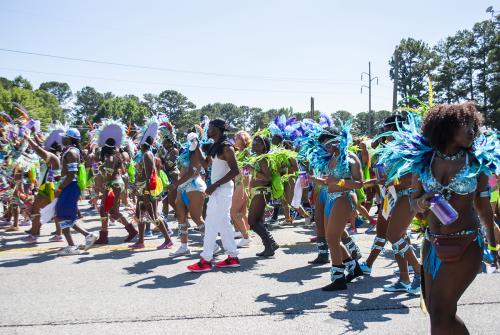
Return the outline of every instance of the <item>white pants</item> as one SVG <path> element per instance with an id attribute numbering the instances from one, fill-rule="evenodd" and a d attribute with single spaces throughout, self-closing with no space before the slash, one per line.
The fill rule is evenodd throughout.
<path id="1" fill-rule="evenodd" d="M 227 255 L 234 257 L 238 257 L 238 252 L 235 240 L 234 239 L 234 230 L 231 224 L 230 211 L 232 200 L 233 190 L 232 183 L 228 183 L 218 188 L 210 195 L 206 213 L 205 226 L 205 232 L 203 244 L 203 249 L 201 256 L 205 260 L 210 262 L 213 258 L 213 254 L 216 241 L 218 235 L 220 232 L 223 247 Z"/>
<path id="2" fill-rule="evenodd" d="M 302 197 L 303 193 L 303 189 L 301 184 L 300 177 L 298 177 L 295 183 L 293 199 L 292 198 L 291 206 L 296 209 L 298 209 L 301 205 Z"/>

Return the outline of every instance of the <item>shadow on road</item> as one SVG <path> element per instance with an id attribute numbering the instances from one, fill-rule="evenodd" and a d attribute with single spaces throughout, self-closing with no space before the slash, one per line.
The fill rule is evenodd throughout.
<path id="1" fill-rule="evenodd" d="M 402 294 L 388 294 L 380 295 L 375 299 L 362 296 L 372 293 L 375 288 L 380 288 L 394 277 L 389 275 L 381 277 L 372 277 L 360 279 L 348 285 L 348 291 L 324 292 L 319 288 L 303 292 L 273 296 L 268 293 L 262 294 L 256 298 L 256 302 L 262 302 L 270 304 L 270 306 L 262 308 L 261 312 L 272 314 L 283 314 L 285 319 L 294 319 L 301 315 L 329 307 L 328 300 L 337 299 L 335 304 L 340 309 L 329 314 L 332 320 L 345 320 L 345 332 L 360 331 L 367 329 L 366 322 L 382 322 L 391 319 L 384 314 L 409 314 L 409 309 L 402 303 L 415 298 Z M 295 282 L 300 283 L 304 278 L 313 279 L 326 271 L 324 268 L 310 268 L 304 267 L 295 272 L 291 271 L 285 271 L 286 274 L 276 276 L 278 281 Z M 320 285 L 326 285 L 326 283 L 320 283 Z"/>
<path id="2" fill-rule="evenodd" d="M 192 281 L 198 279 L 202 273 L 195 273 L 189 272 L 186 268 L 186 272 L 181 273 L 170 277 L 159 275 L 147 277 L 125 284 L 126 287 L 138 285 L 137 288 L 147 289 L 168 288 L 178 288 L 195 284 L 197 283 Z M 145 274 L 152 273 L 154 269 L 160 266 L 164 266 L 188 259 L 193 260 L 197 260 L 199 256 L 197 255 L 192 255 L 188 258 L 169 258 L 155 259 L 136 263 L 131 267 L 123 268 L 130 274 Z M 215 268 L 211 271 L 215 271 L 229 273 L 245 272 L 250 271 L 256 268 L 258 264 L 257 260 L 262 260 L 261 258 L 255 257 L 242 259 L 242 267 L 235 269 L 219 269 Z M 186 262 L 186 266 L 192 262 Z"/>
<path id="3" fill-rule="evenodd" d="M 300 285 L 304 285 L 304 282 L 320 278 L 323 274 L 329 271 L 329 268 L 324 266 L 319 267 L 317 266 L 308 265 L 306 266 L 293 269 L 289 269 L 281 272 L 271 273 L 266 273 L 261 275 L 262 277 L 270 279 L 275 279 L 279 282 L 290 283 L 297 283 Z"/>
<path id="4" fill-rule="evenodd" d="M 4 267 L 5 268 L 19 267 L 38 263 L 42 263 L 47 261 L 51 261 L 55 259 L 57 257 L 56 253 L 58 250 L 56 249 L 52 252 L 48 252 L 46 253 L 33 255 L 32 257 L 9 260 L 0 260 L 0 268 Z"/>
<path id="5" fill-rule="evenodd" d="M 329 315 L 334 320 L 339 320 L 344 321 L 345 330 L 342 334 L 353 332 L 360 332 L 368 329 L 367 323 L 391 321 L 391 317 L 385 315 L 388 314 L 401 314 L 399 315 L 409 314 L 409 308 L 403 302 L 408 301 L 414 298 L 404 294 L 399 294 L 389 293 L 382 295 L 378 295 L 376 299 L 371 298 L 359 297 L 354 290 L 340 296 L 345 297 L 345 305 L 343 310 L 335 311 Z"/>

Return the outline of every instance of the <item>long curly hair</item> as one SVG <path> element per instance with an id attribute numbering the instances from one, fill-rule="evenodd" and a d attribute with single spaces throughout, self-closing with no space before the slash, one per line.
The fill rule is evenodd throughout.
<path id="1" fill-rule="evenodd" d="M 245 148 L 249 146 L 251 144 L 252 140 L 252 139 L 249 133 L 243 130 L 239 130 L 234 136 L 235 139 L 239 138 L 243 141 Z"/>
<path id="2" fill-rule="evenodd" d="M 479 134 L 479 129 L 483 123 L 484 117 L 477 110 L 473 101 L 458 104 L 441 104 L 433 106 L 429 111 L 422 124 L 422 130 L 423 136 L 429 140 L 431 147 L 440 151 L 444 151 L 450 140 L 453 140 L 458 129 L 462 125 L 472 123 L 476 138 Z"/>

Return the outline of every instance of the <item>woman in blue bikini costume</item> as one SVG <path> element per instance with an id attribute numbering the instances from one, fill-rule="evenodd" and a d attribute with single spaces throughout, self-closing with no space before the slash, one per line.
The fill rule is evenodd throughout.
<path id="1" fill-rule="evenodd" d="M 498 263 L 498 253 L 493 232 L 493 215 L 489 201 L 488 175 L 500 171 L 500 146 L 497 133 L 486 138 L 479 130 L 483 119 L 472 102 L 454 105 L 437 105 L 431 108 L 422 125 L 422 137 L 415 135 L 414 139 L 407 138 L 406 146 L 416 146 L 413 164 L 414 175 L 413 188 L 417 191 L 412 194 L 411 206 L 417 212 L 424 214 L 428 222 L 422 250 L 423 271 L 422 292 L 426 308 L 430 314 L 431 334 L 470 334 L 463 322 L 457 315 L 457 302 L 476 276 L 480 268 L 482 258 L 484 238 L 480 229 L 480 220 L 485 229 L 488 246 L 495 256 L 495 263 Z M 458 213 L 458 219 L 451 224 L 443 225 L 434 214 L 429 211 L 431 204 L 430 200 L 436 193 L 442 196 Z"/>
<path id="2" fill-rule="evenodd" d="M 346 224 L 356 207 L 357 199 L 354 190 L 363 187 L 363 182 L 360 161 L 356 155 L 348 151 L 349 146 L 352 140 L 350 133 L 350 122 L 347 122 L 342 128 L 340 132 L 331 129 L 330 132 L 325 132 L 319 136 L 318 140 L 329 153 L 333 154 L 329 164 L 330 175 L 326 179 L 320 178 L 314 178 L 314 182 L 320 184 L 328 185 L 328 194 L 327 203 L 325 204 L 326 236 L 332 259 L 331 276 L 331 283 L 321 289 L 327 291 L 345 290 L 347 287 L 346 283 L 363 274 L 356 259 L 351 255 L 341 243 Z"/>

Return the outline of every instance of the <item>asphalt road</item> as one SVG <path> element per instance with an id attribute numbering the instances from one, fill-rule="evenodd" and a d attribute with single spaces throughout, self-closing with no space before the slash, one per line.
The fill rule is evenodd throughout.
<path id="1" fill-rule="evenodd" d="M 259 259 L 254 255 L 263 248 L 257 241 L 249 248 L 241 249 L 242 268 L 199 274 L 189 273 L 185 267 L 197 259 L 201 244 L 201 235 L 192 233 L 192 256 L 171 259 L 167 250 L 154 250 L 163 241 L 157 238 L 147 240 L 147 250 L 130 252 L 121 241 L 127 233 L 120 226 L 110 229 L 111 245 L 92 248 L 88 253 L 64 258 L 55 256 L 56 251 L 65 243 L 47 243 L 52 226 L 43 226 L 41 241 L 37 246 L 25 246 L 19 240 L 22 234 L 1 232 L 5 242 L 0 251 L 0 334 L 217 334 L 261 334 L 265 332 L 277 334 L 356 334 L 428 334 L 428 320 L 419 307 L 419 299 L 403 294 L 385 293 L 381 286 L 395 280 L 393 273 L 396 266 L 390 253 L 383 254 L 375 264 L 372 276 L 356 280 L 347 291 L 328 293 L 318 290 L 329 282 L 328 266 L 310 266 L 306 262 L 315 257 L 315 246 L 308 240 L 314 233 L 312 227 L 299 226 L 273 230 L 273 235 L 282 247 L 272 259 Z M 461 299 L 458 313 L 464 319 L 472 334 L 498 334 L 500 327 L 500 274 L 481 273 Z M 94 213 L 86 209 L 83 226 L 97 232 L 98 221 Z M 366 256 L 373 239 L 373 235 L 359 234 L 355 238 Z"/>

